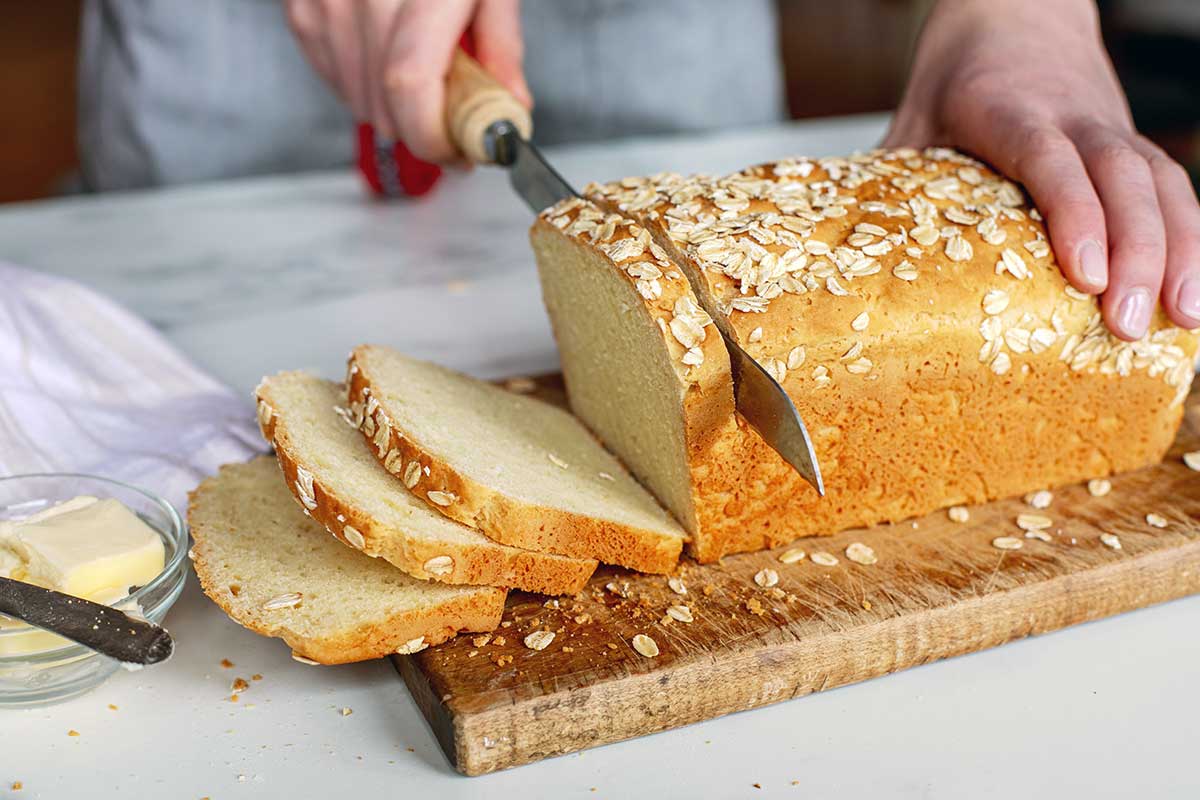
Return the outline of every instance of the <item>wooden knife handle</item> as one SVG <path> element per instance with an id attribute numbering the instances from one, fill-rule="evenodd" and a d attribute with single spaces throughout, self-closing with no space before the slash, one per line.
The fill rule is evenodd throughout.
<path id="1" fill-rule="evenodd" d="M 507 120 L 512 123 L 524 138 L 528 139 L 532 132 L 532 122 L 529 111 L 499 83 L 477 62 L 477 61 L 458 48 L 453 57 L 447 78 L 446 95 L 446 122 L 449 138 L 470 161 L 484 165 L 492 161 L 485 144 L 485 131 L 494 123 Z"/>

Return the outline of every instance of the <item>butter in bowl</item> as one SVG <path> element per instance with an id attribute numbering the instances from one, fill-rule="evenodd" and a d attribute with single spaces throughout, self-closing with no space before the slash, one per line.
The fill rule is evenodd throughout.
<path id="1" fill-rule="evenodd" d="M 183 588 L 188 534 L 177 512 L 167 501 L 126 484 L 92 476 L 68 474 L 43 474 L 0 478 L 0 575 L 89 600 L 159 623 Z M 0 615 L 0 706 L 21 706 L 63 700 L 97 687 L 120 667 L 119 662 L 54 634 Z"/>

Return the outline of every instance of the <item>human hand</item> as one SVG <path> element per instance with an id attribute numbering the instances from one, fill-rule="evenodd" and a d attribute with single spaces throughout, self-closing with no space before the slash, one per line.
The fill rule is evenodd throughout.
<path id="1" fill-rule="evenodd" d="M 437 163 L 457 162 L 459 153 L 446 136 L 444 113 L 446 72 L 463 33 L 470 28 L 479 62 L 526 107 L 533 105 L 522 70 L 523 44 L 520 27 L 519 0 L 285 0 L 289 23 L 310 63 L 347 104 L 358 121 L 370 122 L 381 137 L 403 140 L 410 151 L 420 159 Z"/>
<path id="2" fill-rule="evenodd" d="M 1052 243 L 1067 279 L 1080 291 L 1103 295 L 1101 305 L 1106 324 L 1117 336 L 1131 341 L 1145 334 L 1158 297 L 1171 320 L 1186 328 L 1200 327 L 1200 207 L 1186 171 L 1134 129 L 1128 106 L 1101 41 L 1095 4 L 1089 0 L 940 0 L 921 35 L 908 88 L 884 144 L 888 146 L 947 144 L 974 154 L 1025 185 L 1047 222 Z"/>

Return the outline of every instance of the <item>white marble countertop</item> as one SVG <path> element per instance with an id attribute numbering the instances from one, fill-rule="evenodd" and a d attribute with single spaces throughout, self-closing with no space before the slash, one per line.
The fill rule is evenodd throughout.
<path id="1" fill-rule="evenodd" d="M 452 773 L 392 666 L 384 661 L 337 668 L 306 667 L 291 660 L 286 646 L 239 629 L 199 594 L 194 579 L 167 621 L 179 642 L 176 656 L 165 666 L 117 677 L 93 693 L 57 706 L 0 713 L 0 798 L 15 780 L 25 785 L 13 798 L 188 797 L 237 798 L 326 797 L 340 791 L 414 797 L 761 797 L 926 798 L 1197 797 L 1200 777 L 1191 763 L 1200 693 L 1194 682 L 1200 659 L 1200 597 L 1181 601 L 782 704 L 472 780 Z M 78 198 L 0 207 L 0 258 L 79 279 L 113 296 L 154 322 L 199 363 L 246 395 L 264 372 L 301 367 L 340 377 L 346 352 L 361 340 L 387 343 L 485 376 L 549 370 L 556 360 L 525 236 L 529 215 L 495 170 L 450 177 L 425 201 L 379 204 L 367 200 L 353 174 L 333 173 L 227 182 L 165 191 Z M 758 131 L 559 149 L 552 159 L 573 182 L 663 170 L 725 170 L 788 154 L 824 155 L 872 146 L 883 132 L 884 117 L 796 123 Z M 236 704 L 227 701 L 231 681 L 261 674 Z"/>

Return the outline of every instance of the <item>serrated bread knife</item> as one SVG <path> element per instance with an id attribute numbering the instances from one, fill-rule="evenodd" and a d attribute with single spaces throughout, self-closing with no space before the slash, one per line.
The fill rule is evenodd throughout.
<path id="1" fill-rule="evenodd" d="M 451 139 L 468 159 L 477 164 L 492 164 L 507 168 L 511 184 L 517 193 L 536 214 L 560 200 L 579 195 L 552 167 L 530 141 L 532 124 L 528 111 L 497 82 L 471 57 L 460 50 L 455 53 L 447 78 L 446 105 L 447 130 Z M 731 338 L 721 331 L 730 357 L 737 409 L 771 447 L 823 496 L 825 492 L 817 458 L 809 435 L 791 399 L 781 386 Z"/>

